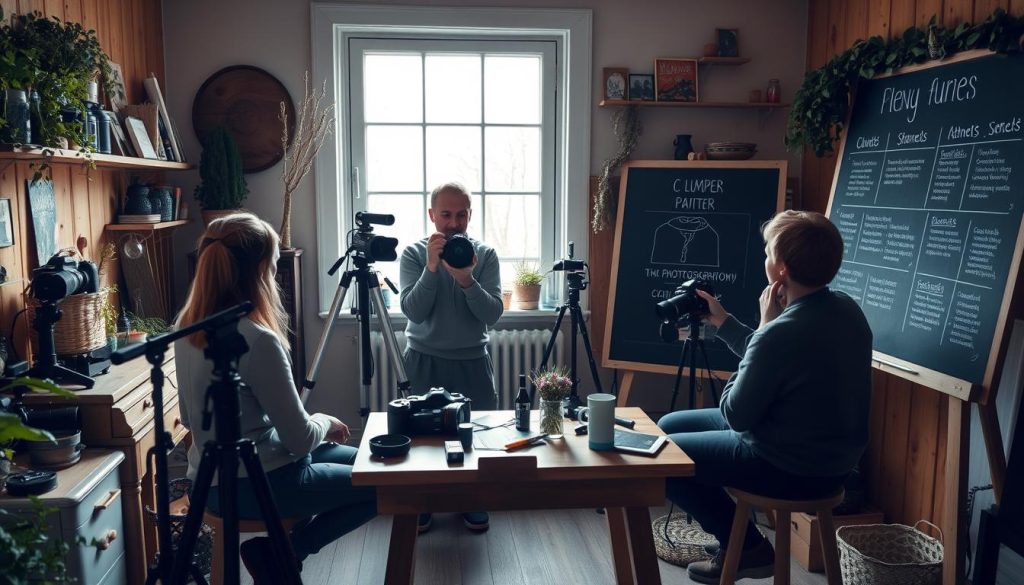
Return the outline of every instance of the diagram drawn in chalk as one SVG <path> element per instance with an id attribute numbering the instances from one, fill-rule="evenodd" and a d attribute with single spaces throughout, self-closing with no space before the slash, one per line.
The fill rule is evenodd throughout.
<path id="1" fill-rule="evenodd" d="M 651 257 L 651 262 L 655 264 L 674 264 L 719 267 L 719 234 L 704 217 L 692 216 L 678 216 L 657 227 L 654 233 Z"/>

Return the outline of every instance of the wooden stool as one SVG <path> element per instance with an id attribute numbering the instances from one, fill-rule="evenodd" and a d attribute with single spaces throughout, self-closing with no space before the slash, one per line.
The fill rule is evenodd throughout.
<path id="1" fill-rule="evenodd" d="M 719 585 L 734 585 L 744 540 L 748 518 L 752 507 L 775 511 L 776 530 L 774 580 L 775 585 L 790 585 L 790 560 L 791 512 L 817 513 L 820 525 L 820 536 L 828 585 L 842 585 L 836 535 L 831 510 L 840 504 L 844 496 L 844 490 L 840 489 L 837 493 L 826 498 L 815 500 L 790 500 L 765 497 L 733 488 L 726 488 L 727 492 L 738 501 Z"/>
<path id="2" fill-rule="evenodd" d="M 223 518 L 206 510 L 202 520 L 214 530 L 214 541 L 210 569 L 211 569 L 209 585 L 223 585 L 223 575 L 222 568 L 224 564 L 224 549 L 218 536 L 224 532 Z M 239 519 L 239 534 L 267 532 L 266 524 L 261 520 Z M 282 525 L 286 534 L 301 520 L 297 518 L 282 518 Z"/>

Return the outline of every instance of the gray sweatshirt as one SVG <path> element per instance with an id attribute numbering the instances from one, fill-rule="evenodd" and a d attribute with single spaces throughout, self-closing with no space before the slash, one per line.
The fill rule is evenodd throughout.
<path id="1" fill-rule="evenodd" d="M 718 331 L 718 335 L 741 359 L 738 369 L 723 390 L 720 408 L 730 427 L 740 433 L 756 454 L 781 469 L 798 475 L 831 477 L 848 473 L 857 463 L 868 441 L 871 375 L 872 333 L 860 307 L 846 294 L 825 288 L 794 301 L 775 319 L 756 332 L 730 316 Z"/>
<path id="2" fill-rule="evenodd" d="M 407 343 L 410 348 L 425 354 L 446 359 L 473 359 L 485 356 L 488 339 L 487 327 L 495 324 L 503 313 L 499 263 L 495 251 L 479 241 L 471 240 L 476 251 L 477 263 L 473 271 L 475 282 L 471 287 L 463 290 L 442 265 L 434 273 L 426 269 L 426 238 L 406 247 L 401 260 L 400 284 L 401 288 L 400 300 L 402 312 L 409 319 L 406 329 Z"/>
<path id="3" fill-rule="evenodd" d="M 239 375 L 246 386 L 240 392 L 240 426 L 242 437 L 253 440 L 264 471 L 268 472 L 306 456 L 323 441 L 330 427 L 330 421 L 322 414 L 308 415 L 299 398 L 292 376 L 289 357 L 275 334 L 246 318 L 239 320 L 238 328 L 250 350 L 241 356 L 238 366 Z M 203 350 L 195 347 L 184 338 L 175 342 L 175 360 L 180 413 L 183 425 L 191 431 L 193 440 L 188 452 L 188 478 L 195 479 L 204 443 L 215 438 L 215 423 L 207 430 L 202 429 L 202 414 L 208 386 L 212 379 L 213 363 L 204 357 Z M 245 466 L 239 465 L 239 477 L 247 476 Z"/>

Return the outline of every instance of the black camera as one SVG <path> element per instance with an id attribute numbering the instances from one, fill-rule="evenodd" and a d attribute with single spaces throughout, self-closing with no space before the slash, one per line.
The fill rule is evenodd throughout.
<path id="1" fill-rule="evenodd" d="M 472 264 L 475 253 L 474 246 L 467 235 L 460 233 L 456 233 L 447 239 L 441 253 L 440 258 L 454 268 L 463 268 Z"/>
<path id="2" fill-rule="evenodd" d="M 32 293 L 35 298 L 44 301 L 58 301 L 74 294 L 99 292 L 99 279 L 97 267 L 94 263 L 87 261 L 78 261 L 66 256 L 55 255 L 44 265 L 32 271 Z"/>
<path id="3" fill-rule="evenodd" d="M 709 307 L 708 302 L 697 294 L 698 289 L 714 295 L 712 287 L 705 281 L 691 279 L 683 283 L 676 288 L 672 297 L 657 303 L 655 309 L 657 315 L 666 323 L 676 323 L 685 318 L 694 321 L 699 321 L 700 317 L 709 313 Z"/>
<path id="4" fill-rule="evenodd" d="M 444 435 L 457 436 L 458 424 L 469 422 L 471 413 L 470 399 L 458 393 L 450 393 L 443 388 L 431 388 L 429 392 L 421 396 L 413 395 L 406 399 L 397 399 L 389 402 L 387 409 L 388 433 L 410 436 L 417 435 Z"/>
<path id="5" fill-rule="evenodd" d="M 0 396 L 0 412 L 16 415 L 25 425 L 35 428 L 51 431 L 80 428 L 79 406 L 39 408 L 28 408 L 23 404 L 23 395 L 32 391 L 28 386 L 15 385 L 17 379 L 28 374 L 29 368 L 27 362 L 22 361 L 6 364 L 0 372 L 0 387 L 7 389 L 14 396 Z"/>
<path id="6" fill-rule="evenodd" d="M 397 259 L 397 250 L 398 239 L 374 234 L 372 225 L 393 225 L 395 220 L 394 215 L 357 212 L 355 216 L 357 231 L 353 234 L 350 244 L 350 251 L 369 262 L 382 261 L 393 261 Z"/>

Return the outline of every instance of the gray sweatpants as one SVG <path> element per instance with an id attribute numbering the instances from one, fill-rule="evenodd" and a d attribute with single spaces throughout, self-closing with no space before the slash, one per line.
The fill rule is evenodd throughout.
<path id="1" fill-rule="evenodd" d="M 436 357 L 407 348 L 404 354 L 405 366 L 413 394 L 424 394 L 432 387 L 443 387 L 450 392 L 459 392 L 472 400 L 471 407 L 473 412 L 488 410 L 494 410 L 498 408 L 497 394 L 495 389 L 492 363 L 489 355 L 479 358 L 460 360 L 455 360 Z"/>

